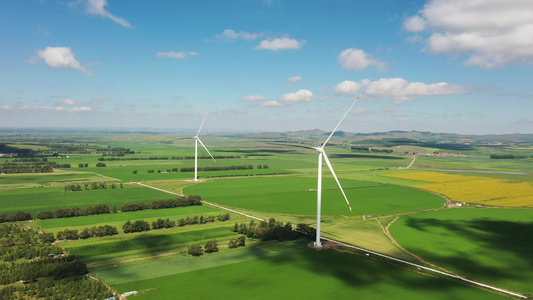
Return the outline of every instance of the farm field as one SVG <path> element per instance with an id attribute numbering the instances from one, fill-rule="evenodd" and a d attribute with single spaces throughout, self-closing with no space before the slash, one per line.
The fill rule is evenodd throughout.
<path id="1" fill-rule="evenodd" d="M 533 294 L 533 289 L 530 283 L 533 281 L 533 261 L 531 257 L 531 250 L 533 246 L 533 240 L 529 238 L 533 233 L 533 209 L 523 209 L 485 208 L 481 209 L 467 208 L 454 209 L 422 213 L 411 215 L 401 216 L 391 227 L 391 232 L 400 245 L 417 255 L 432 263 L 467 277 L 519 292 Z"/>
<path id="2" fill-rule="evenodd" d="M 316 215 L 316 179 L 309 177 L 270 177 L 262 178 L 221 179 L 184 188 L 185 194 L 192 194 L 201 193 L 205 200 L 232 207 L 238 207 L 252 210 L 286 214 Z M 429 193 L 414 189 L 392 185 L 385 185 L 372 182 L 340 180 L 354 210 L 354 215 L 350 214 L 348 207 L 336 183 L 333 179 L 326 176 L 323 182 L 323 215 L 359 216 L 364 215 L 381 215 L 405 212 L 424 209 L 441 207 L 445 201 L 442 197 Z"/>
<path id="3" fill-rule="evenodd" d="M 392 177 L 422 181 L 426 181 L 432 184 L 414 185 L 413 187 L 439 193 L 448 196 L 452 201 L 484 204 L 486 205 L 508 207 L 533 207 L 533 182 L 518 182 L 507 179 L 500 179 L 488 177 L 459 175 L 433 172 L 419 172 L 417 173 L 398 174 L 387 175 Z"/>
<path id="4" fill-rule="evenodd" d="M 119 210 L 123 203 L 134 203 L 141 202 L 146 203 L 158 199 L 164 199 L 175 198 L 178 197 L 164 192 L 135 185 L 124 184 L 122 189 L 118 184 L 116 189 L 109 188 L 92 190 L 90 185 L 86 191 L 82 186 L 82 191 L 65 191 L 63 187 L 36 188 L 13 189 L 0 191 L 0 213 L 11 211 L 21 210 L 33 213 L 46 210 L 53 211 L 60 207 L 71 207 L 78 206 L 79 208 L 101 204 L 106 204 L 111 208 L 116 205 Z"/>
<path id="5" fill-rule="evenodd" d="M 224 265 L 198 269 L 192 271 L 114 285 L 120 293 L 135 290 L 141 292 L 134 299 L 152 299 L 156 298 L 167 299 L 180 295 L 178 297 L 206 299 L 210 298 L 227 299 L 234 299 L 235 294 L 247 287 L 254 287 L 247 292 L 247 299 L 259 299 L 274 298 L 278 299 L 297 298 L 307 298 L 364 299 L 368 298 L 377 299 L 429 299 L 474 299 L 478 298 L 495 299 L 503 299 L 504 297 L 449 281 L 423 275 L 362 256 L 329 250 L 317 251 L 301 246 L 299 251 L 287 253 L 282 252 L 266 257 L 261 253 L 254 254 L 258 258 Z M 209 256 L 197 258 L 188 258 L 188 260 L 196 260 L 199 265 L 203 264 L 202 260 L 210 260 Z M 176 268 L 191 263 L 185 262 L 181 264 L 176 264 Z M 237 251 L 250 252 L 252 248 Z"/>
<path id="6" fill-rule="evenodd" d="M 244 248 L 228 249 L 228 242 L 240 236 L 233 231 L 235 223 L 248 223 L 251 219 L 238 212 L 266 220 L 273 218 L 282 222 L 303 223 L 314 227 L 316 220 L 316 152 L 267 140 L 215 137 L 204 140 L 214 155 L 240 157 L 198 160 L 201 167 L 253 165 L 253 169 L 241 170 L 199 171 L 200 182 L 192 181 L 194 172 L 166 172 L 173 168 L 192 167 L 193 159 L 148 159 L 156 157 L 190 156 L 194 149 L 192 143 L 184 144 L 167 135 L 128 135 L 101 137 L 96 144 L 100 147 L 121 147 L 136 152 L 105 161 L 107 167 L 94 167 L 100 158 L 114 158 L 97 154 L 70 154 L 68 158 L 49 158 L 58 163 L 70 163 L 72 167 L 45 174 L 0 174 L 0 214 L 20 210 L 34 214 L 41 210 L 53 211 L 59 207 L 83 207 L 105 204 L 119 208 L 118 213 L 28 221 L 22 224 L 54 235 L 67 229 L 81 231 L 86 228 L 108 225 L 118 228 L 118 235 L 59 242 L 62 247 L 88 265 L 90 274 L 110 284 L 120 292 L 140 290 L 141 294 L 131 299 L 171 298 L 174 293 L 186 298 L 199 297 L 235 298 L 234 290 L 254 285 L 254 298 L 261 299 L 288 295 L 292 298 L 319 296 L 352 299 L 354 294 L 367 298 L 461 299 L 498 298 L 502 296 L 444 278 L 435 278 L 364 256 L 327 250 L 317 251 L 307 246 L 308 240 L 263 242 L 249 237 Z M 530 210 L 508 209 L 500 220 L 496 214 L 483 215 L 483 209 L 445 208 L 445 196 L 455 202 L 462 201 L 496 206 L 495 201 L 507 201 L 498 205 L 508 207 L 530 197 L 531 175 L 523 175 L 430 171 L 424 169 L 488 170 L 528 172 L 528 165 L 521 169 L 516 161 L 495 161 L 488 159 L 489 150 L 480 149 L 472 157 L 417 157 L 411 169 L 405 169 L 413 160 L 413 156 L 396 146 L 394 153 L 355 153 L 350 150 L 350 139 L 334 136 L 328 154 L 354 211 L 351 215 L 344 199 L 329 171 L 324 173 L 322 207 L 322 236 L 419 264 L 419 261 L 391 242 L 391 236 L 402 246 L 432 263 L 473 279 L 525 293 L 531 292 L 520 283 L 533 277 L 528 270 L 512 275 L 506 267 L 529 268 L 519 263 L 525 249 L 531 248 L 525 237 L 531 234 L 517 225 L 530 223 Z M 215 204 L 232 209 L 230 220 L 124 234 L 121 227 L 126 221 L 168 219 L 174 221 L 195 216 L 216 216 L 228 212 Z M 128 212 L 119 211 L 122 204 L 174 198 L 179 196 L 152 189 L 147 186 L 185 195 L 201 195 L 208 205 Z M 489 237 L 503 234 L 487 221 L 501 222 L 516 233 L 507 254 L 501 254 L 503 261 L 495 263 L 487 258 L 501 255 L 496 247 L 491 251 L 481 248 L 493 242 Z M 202 244 L 211 239 L 217 239 L 220 252 L 194 257 L 186 253 L 189 244 Z M 91 190 L 90 183 L 103 181 L 116 184 L 116 188 Z M 65 192 L 64 184 L 80 184 L 83 191 Z M 459 254 L 444 246 L 455 244 L 464 246 Z M 428 152 L 438 150 L 412 146 L 412 150 Z M 445 220 L 452 220 L 446 230 L 438 229 Z M 307 146 L 317 144 L 320 138 L 302 143 Z M 315 294 L 317 282 L 324 284 L 324 289 Z M 482 189 L 494 198 L 479 197 Z M 434 213 L 439 222 L 425 220 Z M 488 269 L 496 276 L 479 275 Z M 46 149 L 32 143 L 33 150 Z M 55 151 L 51 145 L 45 151 Z M 212 289 L 202 288 L 209 283 Z M 390 237 L 386 230 L 390 224 Z M 78 164 L 89 164 L 78 168 Z"/>

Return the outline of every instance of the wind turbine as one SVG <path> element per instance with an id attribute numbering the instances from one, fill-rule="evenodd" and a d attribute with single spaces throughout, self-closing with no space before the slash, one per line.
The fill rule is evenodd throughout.
<path id="1" fill-rule="evenodd" d="M 351 206 L 345 193 L 344 192 L 342 187 L 328 158 L 324 148 L 338 128 L 351 109 L 364 93 L 364 90 L 354 101 L 326 140 L 320 147 L 310 147 L 314 149 L 319 152 L 318 161 L 318 172 L 317 195 L 317 215 L 316 236 L 316 240 L 313 246 L 318 248 L 323 247 L 320 240 L 321 224 L 321 214 L 322 180 L 322 170 L 323 160 L 325 161 L 330 171 L 337 183 L 346 201 L 351 212 L 353 213 Z"/>
<path id="2" fill-rule="evenodd" d="M 198 177 L 197 173 L 198 167 L 198 143 L 200 143 L 207 152 L 215 162 L 217 162 L 216 161 L 207 148 L 202 142 L 199 137 L 199 135 L 202 129 L 204 123 L 208 113 L 207 111 L 206 113 L 196 136 L 194 136 L 195 142 L 195 170 L 194 168 L 195 173 L 194 177 L 194 181 L 198 181 Z"/>

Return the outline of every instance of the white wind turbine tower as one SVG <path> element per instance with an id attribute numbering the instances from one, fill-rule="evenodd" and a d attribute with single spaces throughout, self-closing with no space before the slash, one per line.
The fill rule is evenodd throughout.
<path id="1" fill-rule="evenodd" d="M 206 113 L 199 129 L 198 132 L 194 138 L 195 140 L 195 167 L 194 171 L 195 173 L 194 177 L 194 181 L 198 181 L 198 176 L 197 172 L 198 168 L 198 142 L 199 142 L 211 157 L 214 160 L 212 161 L 216 161 L 207 148 L 202 142 L 199 137 L 199 135 L 202 129 L 204 123 L 208 113 L 207 111 Z"/>
<path id="2" fill-rule="evenodd" d="M 316 240 L 314 244 L 315 247 L 323 247 L 320 240 L 321 224 L 321 208 L 322 186 L 322 160 L 324 159 L 330 171 L 337 183 L 346 201 L 351 212 L 353 212 L 350 204 L 346 195 L 343 190 L 341 185 L 327 156 L 324 148 L 338 128 L 351 109 L 364 93 L 364 90 L 354 101 L 326 140 L 320 147 L 311 147 L 319 152 L 318 163 L 318 172 L 317 195 L 317 215 L 316 236 Z"/>

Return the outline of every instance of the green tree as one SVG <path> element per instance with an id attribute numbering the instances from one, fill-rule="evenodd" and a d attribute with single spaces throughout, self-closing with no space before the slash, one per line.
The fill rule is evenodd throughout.
<path id="1" fill-rule="evenodd" d="M 204 247 L 206 253 L 218 252 L 219 250 L 218 245 L 218 241 L 216 240 L 210 240 L 208 241 L 207 241 Z"/>
<path id="2" fill-rule="evenodd" d="M 203 255 L 203 250 L 202 245 L 196 244 L 192 244 L 188 246 L 188 253 L 191 255 L 195 256 L 199 256 Z"/>

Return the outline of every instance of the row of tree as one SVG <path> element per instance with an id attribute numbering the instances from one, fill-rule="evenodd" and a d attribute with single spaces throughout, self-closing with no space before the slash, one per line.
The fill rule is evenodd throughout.
<path id="1" fill-rule="evenodd" d="M 247 164 L 245 165 L 241 165 L 221 166 L 211 166 L 201 167 L 197 169 L 200 171 L 213 171 L 240 170 L 246 170 L 253 169 L 253 165 L 251 164 Z M 195 168 L 193 167 L 184 167 L 180 169 L 180 172 L 194 172 Z"/>
<path id="2" fill-rule="evenodd" d="M 191 195 L 174 199 L 153 200 L 151 203 L 141 203 L 143 202 L 135 203 L 126 203 L 122 205 L 121 210 L 123 212 L 127 212 L 143 210 L 148 209 L 159 209 L 181 207 L 202 205 L 202 200 L 201 196 L 197 195 Z"/>
<path id="3" fill-rule="evenodd" d="M 13 212 L 8 212 L 0 215 L 0 223 L 10 222 L 23 221 L 29 220 L 32 219 L 32 215 L 29 213 L 21 211 L 15 211 Z"/>
<path id="4" fill-rule="evenodd" d="M 122 187 L 123 189 L 123 183 L 113 183 L 109 184 L 105 182 L 101 182 L 97 183 L 95 182 L 90 184 L 86 183 L 83 186 L 85 190 L 89 190 L 89 186 L 93 190 L 102 189 L 106 189 L 109 187 L 112 189 L 116 189 L 119 185 L 121 189 Z M 67 191 L 82 191 L 82 185 L 80 184 L 67 184 L 65 185 L 64 186 L 64 190 Z"/>
<path id="5" fill-rule="evenodd" d="M 491 154 L 490 157 L 490 159 L 521 159 L 528 158 L 528 156 L 517 156 L 510 154 L 499 155 L 497 154 Z"/>
<path id="6" fill-rule="evenodd" d="M 215 222 L 215 219 L 219 221 L 225 221 L 230 219 L 229 213 L 216 216 L 208 216 L 204 217 L 203 215 L 200 216 L 188 217 L 180 219 L 177 221 L 172 221 L 168 218 L 164 220 L 160 218 L 157 220 L 152 222 L 151 224 L 144 220 L 138 220 L 133 222 L 127 221 L 122 227 L 123 233 L 130 233 L 148 231 L 152 229 L 156 230 L 166 228 L 172 228 L 178 226 L 182 227 L 182 226 L 198 224 L 205 224 L 211 222 Z"/>
<path id="7" fill-rule="evenodd" d="M 251 238 L 260 239 L 263 241 L 275 239 L 280 241 L 287 240 L 292 240 L 297 239 L 300 235 L 299 231 L 294 231 L 292 226 L 290 222 L 284 224 L 280 221 L 276 221 L 273 217 L 267 221 L 262 221 L 258 222 L 255 220 L 251 220 L 249 224 L 243 223 L 235 223 L 234 232 L 245 235 Z"/>
<path id="8" fill-rule="evenodd" d="M 119 158 L 115 158 L 103 157 L 97 159 L 100 161 L 121 161 L 142 160 L 179 160 L 190 159 L 194 159 L 194 156 L 174 157 L 137 157 Z M 214 156 L 215 159 L 236 159 L 241 158 L 240 156 Z M 211 159 L 211 157 L 209 156 L 200 156 L 197 158 L 202 159 Z"/>
<path id="9" fill-rule="evenodd" d="M 0 164 L 0 173 L 10 174 L 17 173 L 47 173 L 52 172 L 54 168 L 70 168 L 71 165 L 67 163 L 63 164 L 59 164 L 55 162 L 49 161 L 42 161 L 38 161 L 26 162 L 11 162 L 7 161 Z"/>
<path id="10" fill-rule="evenodd" d="M 86 208 L 72 207 L 68 207 L 56 208 L 55 212 L 47 211 L 38 211 L 35 216 L 36 219 L 64 218 L 68 218 L 72 217 L 92 215 L 106 214 L 111 212 L 107 204 L 97 204 L 99 205 L 84 207 Z"/>
<path id="11" fill-rule="evenodd" d="M 72 230 L 66 229 L 63 231 L 59 231 L 56 236 L 58 240 L 69 240 L 86 239 L 92 237 L 97 237 L 110 236 L 118 234 L 117 228 L 109 225 L 105 225 L 101 226 L 95 226 L 91 228 L 84 228 L 78 235 L 78 230 Z"/>

